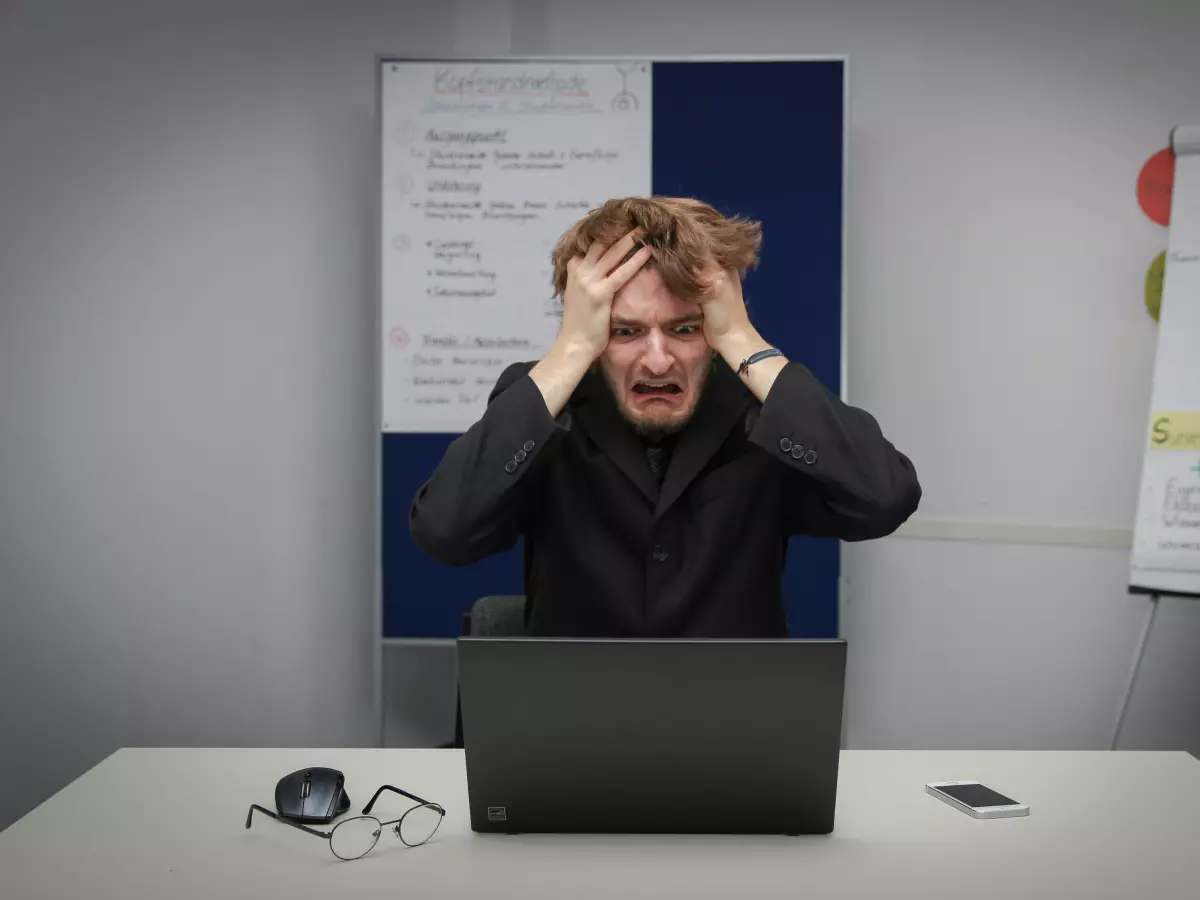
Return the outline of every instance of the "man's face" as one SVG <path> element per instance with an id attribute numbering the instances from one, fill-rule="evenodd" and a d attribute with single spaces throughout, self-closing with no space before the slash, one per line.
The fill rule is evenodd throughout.
<path id="1" fill-rule="evenodd" d="M 703 333 L 703 316 L 699 304 L 680 299 L 668 292 L 657 269 L 647 268 L 642 270 L 615 295 L 612 307 L 610 341 L 598 361 L 623 416 L 642 435 L 659 436 L 679 430 L 689 421 L 695 410 L 711 365 L 711 353 Z"/>

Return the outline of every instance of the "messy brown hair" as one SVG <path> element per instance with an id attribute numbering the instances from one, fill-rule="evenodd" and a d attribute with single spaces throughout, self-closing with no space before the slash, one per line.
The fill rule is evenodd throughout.
<path id="1" fill-rule="evenodd" d="M 645 232 L 639 243 L 652 249 L 652 258 L 645 263 L 645 268 L 657 268 L 667 289 L 682 300 L 697 300 L 706 290 L 705 273 L 715 268 L 735 270 L 740 277 L 757 265 L 762 230 L 760 223 L 739 216 L 727 217 L 706 203 L 690 198 L 653 196 L 613 199 L 591 211 L 562 236 L 552 253 L 554 294 L 561 296 L 566 289 L 568 261 L 574 256 L 584 254 L 595 241 L 609 246 L 638 226 Z"/>

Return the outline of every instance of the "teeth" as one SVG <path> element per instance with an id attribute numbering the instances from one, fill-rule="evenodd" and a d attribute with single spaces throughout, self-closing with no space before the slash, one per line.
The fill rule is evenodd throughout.
<path id="1" fill-rule="evenodd" d="M 643 381 L 635 384 L 635 390 L 643 392 L 661 392 L 665 393 L 670 392 L 680 392 L 681 390 L 676 384 L 668 382 L 649 382 Z"/>

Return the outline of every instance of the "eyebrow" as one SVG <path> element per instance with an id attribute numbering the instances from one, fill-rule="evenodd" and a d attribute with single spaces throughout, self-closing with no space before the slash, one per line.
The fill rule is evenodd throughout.
<path id="1" fill-rule="evenodd" d="M 697 324 L 703 321 L 703 316 L 701 312 L 700 314 L 691 314 L 671 319 L 662 323 L 663 327 L 675 327 L 686 324 Z M 623 327 L 645 327 L 643 322 L 617 317 L 610 317 L 610 323 L 612 326 Z"/>

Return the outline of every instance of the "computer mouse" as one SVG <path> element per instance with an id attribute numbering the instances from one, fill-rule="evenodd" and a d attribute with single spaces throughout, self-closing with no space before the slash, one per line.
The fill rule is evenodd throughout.
<path id="1" fill-rule="evenodd" d="M 344 789 L 344 774 L 338 770 L 320 767 L 297 770 L 281 779 L 276 786 L 275 797 L 276 809 L 279 815 L 300 823 L 327 823 L 350 807 L 350 800 Z"/>

